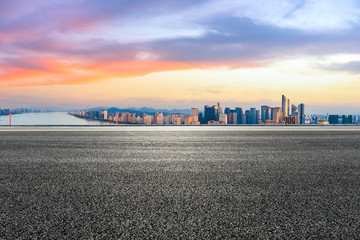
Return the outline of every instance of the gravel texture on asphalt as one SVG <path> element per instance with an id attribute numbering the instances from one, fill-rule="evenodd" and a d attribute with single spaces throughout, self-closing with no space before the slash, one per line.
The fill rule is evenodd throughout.
<path id="1" fill-rule="evenodd" d="M 360 132 L 342 131 L 250 131 L 234 132 L 210 131 L 170 132 L 154 131 L 142 132 L 60 131 L 14 132 L 0 132 L 0 239 L 171 239 L 358 239 L 360 235 Z"/>

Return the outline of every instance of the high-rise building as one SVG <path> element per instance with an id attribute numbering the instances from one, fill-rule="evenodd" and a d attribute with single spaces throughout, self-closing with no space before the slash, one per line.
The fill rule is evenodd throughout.
<path id="1" fill-rule="evenodd" d="M 339 115 L 330 115 L 329 114 L 328 119 L 329 124 L 339 124 Z"/>
<path id="2" fill-rule="evenodd" d="M 292 111 L 291 112 L 292 117 L 294 115 L 296 115 L 296 113 L 299 113 L 298 107 L 297 107 L 293 104 L 291 108 Z"/>
<path id="3" fill-rule="evenodd" d="M 199 111 L 198 113 L 198 108 L 191 108 L 191 116 L 194 116 L 198 117 Z"/>
<path id="4" fill-rule="evenodd" d="M 190 125 L 192 121 L 193 121 L 192 116 L 185 116 L 184 119 L 184 124 L 186 125 Z"/>
<path id="5" fill-rule="evenodd" d="M 342 115 L 342 124 L 352 124 L 353 123 L 353 119 L 352 115 Z"/>
<path id="6" fill-rule="evenodd" d="M 286 98 L 283 94 L 282 96 L 282 107 L 283 117 L 285 117 L 289 116 L 289 107 L 290 103 L 288 98 Z"/>
<path id="7" fill-rule="evenodd" d="M 154 118 L 154 123 L 157 124 L 163 124 L 164 122 L 164 120 L 163 113 L 155 113 Z"/>
<path id="8" fill-rule="evenodd" d="M 243 124 L 243 112 L 242 108 L 237 107 L 235 108 L 237 115 L 237 124 Z"/>
<path id="9" fill-rule="evenodd" d="M 228 108 L 225 108 L 224 112 L 227 116 L 227 122 L 230 123 L 230 108 L 226 107 Z"/>
<path id="10" fill-rule="evenodd" d="M 256 110 L 256 120 L 255 124 L 259 124 L 260 118 L 260 110 Z"/>
<path id="11" fill-rule="evenodd" d="M 261 107 L 261 119 L 264 124 L 267 121 L 265 120 L 270 120 L 271 118 L 271 107 L 264 105 L 262 106 Z"/>
<path id="12" fill-rule="evenodd" d="M 224 113 L 222 111 L 222 109 L 219 102 L 218 101 L 217 105 L 214 105 L 213 107 L 215 111 L 215 116 L 216 116 L 215 120 L 218 121 L 219 121 L 219 118 L 220 114 Z"/>
<path id="13" fill-rule="evenodd" d="M 204 123 L 207 124 L 208 122 L 212 120 L 215 121 L 216 119 L 215 109 L 212 107 L 208 105 L 205 105 L 204 108 Z"/>
<path id="14" fill-rule="evenodd" d="M 251 124 L 250 117 L 250 110 L 246 110 L 245 113 L 245 124 Z"/>
<path id="15" fill-rule="evenodd" d="M 257 115 L 256 108 L 250 108 L 250 123 L 248 124 L 256 124 Z"/>
<path id="16" fill-rule="evenodd" d="M 299 110 L 299 124 L 305 124 L 305 108 L 303 103 L 299 104 L 298 108 Z"/>
<path id="17" fill-rule="evenodd" d="M 104 110 L 104 120 L 107 120 L 108 119 L 108 115 L 107 110 Z"/>
<path id="18" fill-rule="evenodd" d="M 227 124 L 227 115 L 226 114 L 222 114 L 222 112 L 219 116 L 219 122 L 222 124 Z"/>
<path id="19" fill-rule="evenodd" d="M 198 121 L 203 124 L 205 123 L 204 119 L 203 114 L 202 112 L 199 112 L 198 117 Z"/>
<path id="20" fill-rule="evenodd" d="M 237 111 L 235 110 L 230 110 L 230 112 L 228 116 L 228 124 L 237 124 Z"/>
<path id="21" fill-rule="evenodd" d="M 280 107 L 274 107 L 276 108 L 272 108 L 272 119 L 275 123 L 279 123 L 281 120 L 283 116 L 282 111 Z"/>

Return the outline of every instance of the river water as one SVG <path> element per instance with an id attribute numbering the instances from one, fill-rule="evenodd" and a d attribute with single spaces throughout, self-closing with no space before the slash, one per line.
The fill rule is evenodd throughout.
<path id="1" fill-rule="evenodd" d="M 12 115 L 12 125 L 100 125 L 109 124 L 108 122 L 104 122 L 100 121 L 83 119 L 75 117 L 64 112 L 53 112 L 51 113 L 32 113 L 20 114 Z M 0 116 L 0 125 L 9 125 L 9 116 Z"/>

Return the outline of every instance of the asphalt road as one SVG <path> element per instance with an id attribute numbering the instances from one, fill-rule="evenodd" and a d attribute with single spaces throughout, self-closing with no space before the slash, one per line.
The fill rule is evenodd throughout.
<path id="1" fill-rule="evenodd" d="M 185 131 L 38 131 L 0 131 L 0 239 L 176 239 L 358 239 L 360 235 L 360 131 Z"/>

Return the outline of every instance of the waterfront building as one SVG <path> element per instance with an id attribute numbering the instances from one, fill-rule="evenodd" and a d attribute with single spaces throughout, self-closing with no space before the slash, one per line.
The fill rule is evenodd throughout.
<path id="1" fill-rule="evenodd" d="M 207 123 L 212 120 L 216 121 L 216 115 L 214 107 L 212 107 L 208 105 L 207 105 L 205 106 L 204 107 L 204 115 L 205 123 Z"/>
<path id="2" fill-rule="evenodd" d="M 219 121 L 220 114 L 224 113 L 222 111 L 222 109 L 219 102 L 218 101 L 217 105 L 215 105 L 213 106 L 215 113 L 215 117 L 216 115 L 215 120 L 218 121 Z"/>
<path id="3" fill-rule="evenodd" d="M 256 108 L 250 108 L 250 117 L 249 124 L 256 124 L 257 116 Z"/>
<path id="4" fill-rule="evenodd" d="M 290 100 L 283 95 L 282 96 L 282 109 L 283 117 L 285 117 L 289 116 L 289 110 Z"/>
<path id="5" fill-rule="evenodd" d="M 298 105 L 299 113 L 299 124 L 305 124 L 305 107 L 303 103 L 302 103 Z"/>
<path id="6" fill-rule="evenodd" d="M 107 120 L 108 118 L 108 114 L 107 110 L 104 110 L 104 114 L 103 112 L 104 116 L 104 120 Z"/>
<path id="7" fill-rule="evenodd" d="M 144 115 L 144 124 L 149 125 L 151 125 L 152 121 L 152 119 L 150 115 L 146 115 L 145 117 Z"/>
<path id="8" fill-rule="evenodd" d="M 342 115 L 342 124 L 352 124 L 353 123 L 353 119 L 352 115 Z"/>
<path id="9" fill-rule="evenodd" d="M 173 115 L 169 114 L 165 116 L 164 120 L 164 124 L 171 124 L 172 120 L 171 122 L 172 118 L 172 116 Z"/>
<path id="10" fill-rule="evenodd" d="M 228 108 L 225 108 L 224 112 L 227 116 L 227 123 L 231 124 L 230 123 L 230 108 L 226 107 Z"/>
<path id="11" fill-rule="evenodd" d="M 204 120 L 205 120 L 202 112 L 199 112 L 198 117 L 198 121 L 201 123 L 205 123 Z"/>
<path id="12" fill-rule="evenodd" d="M 194 117 L 190 116 L 184 116 L 184 124 L 186 125 L 190 125 L 193 120 L 192 118 Z"/>
<path id="13" fill-rule="evenodd" d="M 276 107 L 272 108 L 272 119 L 270 119 L 276 122 L 274 123 L 280 123 L 281 119 L 282 119 L 283 115 L 282 111 L 280 107 Z"/>
<path id="14" fill-rule="evenodd" d="M 286 124 L 289 125 L 289 124 L 293 125 L 294 124 L 298 124 L 298 118 L 294 116 L 286 116 L 288 117 L 283 117 L 283 121 L 285 125 Z"/>
<path id="15" fill-rule="evenodd" d="M 261 119 L 264 124 L 267 121 L 265 120 L 270 120 L 271 116 L 271 107 L 264 105 L 262 105 L 261 108 Z"/>
<path id="16" fill-rule="evenodd" d="M 181 117 L 175 117 L 173 120 L 173 124 L 176 125 L 181 125 L 182 122 Z"/>
<path id="17" fill-rule="evenodd" d="M 225 124 L 226 126 L 227 122 L 227 114 L 225 114 L 221 113 L 219 116 L 219 121 L 221 124 Z"/>
<path id="18" fill-rule="evenodd" d="M 256 110 L 256 123 L 254 124 L 259 124 L 260 120 L 260 110 Z"/>
<path id="19" fill-rule="evenodd" d="M 163 124 L 164 122 L 164 118 L 163 113 L 155 113 L 154 118 L 154 123 L 157 124 Z"/>
<path id="20" fill-rule="evenodd" d="M 243 112 L 242 108 L 237 107 L 235 108 L 237 115 L 237 124 L 243 124 Z"/>
<path id="21" fill-rule="evenodd" d="M 245 124 L 251 124 L 250 116 L 250 112 L 251 111 L 247 110 L 245 112 Z"/>
<path id="22" fill-rule="evenodd" d="M 228 120 L 227 123 L 230 124 L 237 124 L 237 111 L 235 110 L 230 110 L 227 120 Z"/>
<path id="23" fill-rule="evenodd" d="M 198 117 L 199 112 L 198 109 L 199 108 L 191 108 L 191 116 L 193 116 L 194 118 L 194 116 Z"/>
<path id="24" fill-rule="evenodd" d="M 329 124 L 339 124 L 339 115 L 330 115 L 329 114 L 328 119 Z"/>

